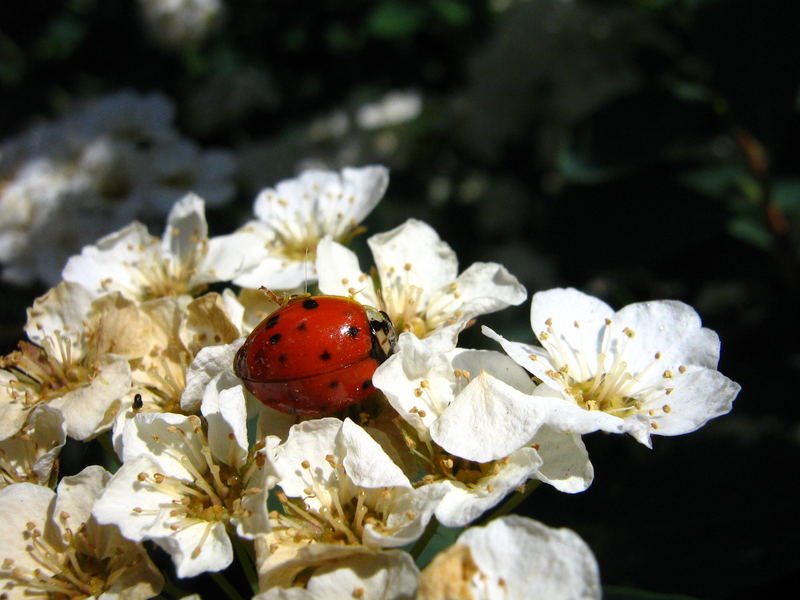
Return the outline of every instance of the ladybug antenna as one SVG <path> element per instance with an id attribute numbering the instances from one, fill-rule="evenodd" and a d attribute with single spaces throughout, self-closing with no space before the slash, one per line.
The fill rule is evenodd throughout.
<path id="1" fill-rule="evenodd" d="M 305 286 L 304 293 L 308 295 L 308 258 L 309 250 L 307 246 L 305 249 L 305 255 L 304 268 L 305 270 L 304 275 L 305 279 L 304 284 Z"/>

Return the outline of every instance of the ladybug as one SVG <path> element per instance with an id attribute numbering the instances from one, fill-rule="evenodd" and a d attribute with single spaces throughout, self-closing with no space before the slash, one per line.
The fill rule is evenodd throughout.
<path id="1" fill-rule="evenodd" d="M 387 358 L 394 349 L 396 334 L 388 315 L 349 298 L 337 296 L 308 296 L 296 298 L 267 316 L 250 334 L 235 356 L 234 370 L 247 389 L 266 405 L 286 413 L 309 416 L 331 413 L 364 400 L 375 392 L 371 378 L 377 366 Z"/>

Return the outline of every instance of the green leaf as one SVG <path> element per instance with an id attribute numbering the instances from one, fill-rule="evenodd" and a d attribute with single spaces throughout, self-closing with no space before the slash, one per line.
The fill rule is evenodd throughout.
<path id="1" fill-rule="evenodd" d="M 744 167 L 731 164 L 715 164 L 682 173 L 678 179 L 685 185 L 704 195 L 716 198 L 722 198 L 743 190 L 749 197 L 751 191 L 758 188 L 757 183 Z"/>
<path id="2" fill-rule="evenodd" d="M 789 216 L 800 215 L 800 179 L 780 179 L 774 184 L 773 193 L 773 200 L 781 210 Z"/>
<path id="3" fill-rule="evenodd" d="M 421 5 L 402 2 L 398 0 L 390 0 L 381 3 L 369 14 L 366 24 L 367 31 L 373 36 L 379 38 L 394 39 L 410 37 L 422 28 L 426 14 Z"/>
<path id="4" fill-rule="evenodd" d="M 448 528 L 438 524 L 435 532 L 416 560 L 416 564 L 420 569 L 426 566 L 437 554 L 453 545 L 458 537 L 464 530 L 464 528 Z M 404 548 L 406 551 L 410 552 L 414 544 L 411 544 Z"/>
<path id="5" fill-rule="evenodd" d="M 772 242 L 770 234 L 764 225 L 753 216 L 748 215 L 732 218 L 727 227 L 729 234 L 763 250 L 767 250 L 770 246 Z"/>
<path id="6" fill-rule="evenodd" d="M 79 18 L 65 14 L 54 19 L 49 23 L 37 44 L 36 53 L 41 59 L 59 61 L 69 58 L 82 42 L 86 34 L 86 26 Z"/>
<path id="7" fill-rule="evenodd" d="M 25 56 L 16 44 L 9 38 L 4 35 L 0 31 L 0 84 L 5 85 L 13 85 L 17 83 L 21 80 L 26 68 L 25 60 Z"/>
<path id="8" fill-rule="evenodd" d="M 451 26 L 460 27 L 465 25 L 469 22 L 471 15 L 469 7 L 465 4 L 457 0 L 433 0 L 432 7 L 441 20 Z"/>

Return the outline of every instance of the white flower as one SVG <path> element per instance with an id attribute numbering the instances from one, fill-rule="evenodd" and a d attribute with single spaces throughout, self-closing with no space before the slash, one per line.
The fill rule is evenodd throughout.
<path id="1" fill-rule="evenodd" d="M 405 552 L 397 550 L 389 550 L 374 554 L 368 554 L 349 556 L 342 560 L 323 563 L 314 570 L 303 587 L 274 587 L 255 596 L 252 600 L 325 600 L 341 598 L 357 598 L 389 600 L 409 600 L 413 597 L 420 574 L 411 556 Z"/>
<path id="2" fill-rule="evenodd" d="M 31 412 L 24 426 L 14 435 L 0 441 L 0 488 L 13 483 L 29 482 L 47 486 L 57 478 L 57 457 L 66 440 L 66 429 L 63 416 L 59 411 L 46 405 L 38 405 Z"/>
<path id="3" fill-rule="evenodd" d="M 378 367 L 373 377 L 374 385 L 381 390 L 401 417 L 413 427 L 420 442 L 432 451 L 431 441 L 454 458 L 483 463 L 501 460 L 528 445 L 539 453 L 532 475 L 564 491 L 575 492 L 585 490 L 591 482 L 593 474 L 584 446 L 578 437 L 552 430 L 544 420 L 548 414 L 530 399 L 535 386 L 525 371 L 503 354 L 484 350 L 471 350 L 459 348 L 446 352 L 437 351 L 432 345 L 408 333 L 400 335 L 396 353 Z M 417 452 L 426 452 L 423 446 Z"/>
<path id="4" fill-rule="evenodd" d="M 265 539 L 271 550 L 259 563 L 260 581 L 264 589 L 273 585 L 289 585 L 296 574 L 307 567 L 353 553 L 375 552 L 378 548 L 401 546 L 412 542 L 421 536 L 443 491 L 430 485 L 416 491 L 408 479 L 377 442 L 363 429 L 348 419 L 344 421 L 330 417 L 299 423 L 290 429 L 287 440 L 271 449 L 270 454 L 282 491 L 278 496 L 284 507 L 284 514 L 274 516 L 272 529 Z"/>
<path id="5" fill-rule="evenodd" d="M 459 275 L 456 255 L 431 227 L 423 222 L 411 219 L 393 230 L 370 237 L 368 242 L 375 261 L 379 281 L 377 285 L 369 275 L 361 271 L 355 253 L 330 239 L 323 240 L 318 248 L 317 267 L 320 289 L 323 293 L 350 296 L 362 303 L 386 311 L 399 332 L 409 330 L 419 337 L 434 337 L 444 350 L 453 347 L 458 334 L 475 317 L 522 303 L 526 297 L 526 289 L 502 266 L 495 263 L 475 263 Z"/>
<path id="6" fill-rule="evenodd" d="M 59 410 L 64 416 L 68 435 L 75 439 L 86 440 L 111 427 L 112 422 L 122 398 L 131 387 L 131 368 L 125 356 L 112 353 L 99 345 L 99 340 L 104 339 L 104 323 L 102 315 L 93 314 L 94 307 L 91 295 L 80 285 L 65 282 L 57 286 L 35 301 L 29 312 L 26 332 L 32 343 L 20 342 L 20 350 L 2 358 L 0 365 L 12 370 L 0 375 L 0 439 L 8 437 L 21 427 L 30 411 L 38 404 L 45 403 Z"/>
<path id="7" fill-rule="evenodd" d="M 420 113 L 422 109 L 422 99 L 419 93 L 411 91 L 399 91 L 395 90 L 389 92 L 376 102 L 362 105 L 358 108 L 356 119 L 359 126 L 364 129 L 374 129 L 396 125 L 415 119 Z"/>
<path id="8" fill-rule="evenodd" d="M 715 332 L 701 326 L 700 318 L 690 306 L 677 301 L 653 301 L 632 304 L 616 312 L 603 302 L 573 289 L 555 289 L 534 294 L 531 310 L 531 325 L 542 347 L 508 341 L 486 327 L 484 333 L 499 342 L 510 356 L 543 382 L 533 394 L 536 402 L 549 412 L 547 421 L 562 430 L 582 434 L 597 430 L 629 434 L 649 447 L 651 434 L 676 435 L 692 432 L 711 419 L 729 412 L 740 386 L 718 372 L 719 340 Z"/>
<path id="9" fill-rule="evenodd" d="M 543 414 L 528 398 L 535 387 L 526 372 L 502 353 L 458 348 L 445 353 L 436 351 L 431 345 L 409 333 L 404 333 L 399 337 L 396 353 L 379 366 L 373 377 L 373 384 L 381 390 L 401 417 L 414 427 L 421 442 L 433 441 L 450 454 L 469 460 L 487 462 L 501 458 L 529 443 L 542 424 Z"/>
<path id="10" fill-rule="evenodd" d="M 134 540 L 152 540 L 171 555 L 179 577 L 190 577 L 206 571 L 217 571 L 225 568 L 232 562 L 233 552 L 227 529 L 234 528 L 239 536 L 250 539 L 269 530 L 266 503 L 267 492 L 272 485 L 270 471 L 259 445 L 248 451 L 243 398 L 237 396 L 237 388 L 216 389 L 210 386 L 208 394 L 216 394 L 204 407 L 207 421 L 207 433 L 200 418 L 169 413 L 138 414 L 124 424 L 118 444 L 123 463 L 95 505 L 93 513 L 100 523 L 116 523 L 125 537 Z"/>
<path id="11" fill-rule="evenodd" d="M 19 283 L 28 283 L 38 278 L 55 285 L 67 258 L 88 243 L 136 218 L 161 219 L 175 201 L 191 189 L 206 198 L 211 205 L 225 202 L 232 196 L 234 163 L 230 154 L 219 152 L 201 152 L 194 144 L 180 136 L 172 126 L 173 106 L 165 97 L 155 94 L 145 96 L 129 92 L 122 92 L 104 98 L 57 121 L 28 131 L 0 147 L 0 262 L 4 263 L 2 279 Z"/>
<path id="12" fill-rule="evenodd" d="M 180 47 L 203 40 L 221 21 L 224 13 L 224 6 L 220 0 L 139 0 L 139 4 L 145 26 L 152 37 L 163 45 L 173 47 Z"/>
<path id="13" fill-rule="evenodd" d="M 486 526 L 470 528 L 463 532 L 453 546 L 441 553 L 423 570 L 417 596 L 418 600 L 487 600 L 495 598 L 514 600 L 600 600 L 601 594 L 598 565 L 590 549 L 578 535 L 567 529 L 553 529 L 528 518 L 513 515 L 494 520 Z"/>
<path id="14" fill-rule="evenodd" d="M 310 170 L 293 179 L 281 181 L 275 187 L 262 190 L 256 199 L 254 209 L 258 220 L 247 223 L 240 231 L 252 232 L 260 238 L 259 244 L 250 248 L 249 253 L 258 255 L 258 265 L 233 280 L 237 285 L 253 288 L 264 286 L 274 290 L 294 289 L 307 280 L 317 280 L 315 265 L 317 245 L 326 234 L 337 240 L 346 241 L 357 232 L 357 226 L 368 215 L 381 199 L 388 184 L 388 171 L 379 165 L 359 168 L 346 168 L 339 172 Z"/>
<path id="15" fill-rule="evenodd" d="M 56 493 L 48 488 L 28 483 L 13 484 L 0 490 L 0 507 L 4 520 L 3 546 L 0 550 L 0 583 L 4 597 L 13 600 L 35 597 L 94 598 L 101 600 L 144 600 L 158 594 L 163 584 L 163 578 L 151 562 L 142 546 L 123 538 L 116 527 L 99 525 L 90 515 L 92 505 L 110 478 L 109 474 L 99 466 L 89 466 L 76 476 L 62 478 Z"/>
<path id="16" fill-rule="evenodd" d="M 152 237 L 141 223 L 134 223 L 101 239 L 96 245 L 85 247 L 81 253 L 69 259 L 63 273 L 64 280 L 79 283 L 98 296 L 113 291 L 119 291 L 130 299 L 143 300 L 173 295 L 192 294 L 202 290 L 208 283 L 233 279 L 240 272 L 251 264 L 254 236 L 244 232 L 209 239 L 203 200 L 194 194 L 188 194 L 175 204 L 171 211 L 161 240 Z"/>
<path id="17" fill-rule="evenodd" d="M 530 397 L 535 387 L 526 372 L 503 354 L 489 351 L 460 349 L 442 352 L 409 333 L 400 335 L 397 352 L 376 369 L 372 380 L 411 428 L 405 428 L 406 442 L 419 461 L 419 467 L 428 473 L 423 479 L 426 483 L 443 487 L 447 493 L 436 508 L 436 519 L 448 526 L 463 526 L 500 502 L 510 492 L 532 478 L 548 483 L 561 491 L 573 493 L 585 490 L 593 480 L 593 469 L 580 437 L 556 430 L 543 420 L 548 415 Z"/>

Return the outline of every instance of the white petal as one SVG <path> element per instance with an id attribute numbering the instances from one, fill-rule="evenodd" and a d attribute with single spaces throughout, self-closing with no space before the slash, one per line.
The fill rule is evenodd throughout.
<path id="1" fill-rule="evenodd" d="M 363 539 L 364 545 L 383 547 L 398 547 L 412 543 L 421 537 L 440 501 L 449 491 L 445 486 L 426 485 L 416 489 L 392 489 L 392 497 L 388 515 L 385 519 L 385 528 L 376 526 L 370 522 L 365 525 Z"/>
<path id="2" fill-rule="evenodd" d="M 215 377 L 221 373 L 232 372 L 234 356 L 246 338 L 242 337 L 231 344 L 205 347 L 198 352 L 186 372 L 186 384 L 180 399 L 181 409 L 189 413 L 198 411 L 207 385 Z"/>
<path id="3" fill-rule="evenodd" d="M 0 441 L 10 438 L 19 432 L 24 425 L 27 419 L 31 409 L 21 398 L 25 397 L 20 393 L 15 385 L 16 377 L 11 373 L 4 370 L 0 370 Z"/>
<path id="4" fill-rule="evenodd" d="M 33 558 L 26 548 L 30 546 L 30 537 L 22 534 L 27 531 L 27 524 L 32 523 L 47 535 L 49 528 L 44 528 L 49 516 L 49 512 L 56 496 L 52 490 L 46 487 L 29 483 L 15 483 L 0 489 L 0 512 L 3 516 L 3 532 L 2 559 L 9 558 L 13 559 L 16 567 L 35 569 L 41 567 Z M 49 536 L 55 535 L 60 537 L 58 531 L 50 531 Z M 5 578 L 0 575 L 0 582 L 4 582 Z"/>
<path id="5" fill-rule="evenodd" d="M 578 535 L 567 529 L 553 529 L 527 518 L 511 515 L 493 521 L 484 528 L 470 528 L 459 537 L 457 544 L 468 545 L 478 570 L 487 578 L 481 580 L 481 586 L 490 598 L 496 593 L 511 598 L 545 598 L 549 600 L 601 599 L 598 565 L 590 549 Z"/>
<path id="6" fill-rule="evenodd" d="M 386 454 L 378 443 L 362 428 L 347 418 L 342 424 L 340 436 L 346 450 L 343 462 L 347 474 L 356 485 L 366 488 L 395 487 L 402 487 L 411 488 L 411 484 L 402 471 Z"/>
<path id="7" fill-rule="evenodd" d="M 720 344 L 718 337 L 713 331 L 701 327 L 700 317 L 691 306 L 677 301 L 653 301 L 632 304 L 621 309 L 613 319 L 617 327 L 627 327 L 635 333 L 626 346 L 625 358 L 631 371 L 636 372 L 652 361 L 655 352 L 660 352 L 661 362 L 672 369 L 680 364 L 701 366 L 714 369 L 718 364 Z"/>
<path id="8" fill-rule="evenodd" d="M 201 458 L 201 444 L 193 432 L 199 418 L 171 413 L 139 413 L 124 427 L 121 439 L 123 467 L 139 456 L 151 456 L 161 473 L 181 479 L 192 481 L 194 477 L 183 464 L 182 459 L 189 458 L 200 472 L 205 472 L 206 464 Z M 169 446 L 172 451 L 164 452 L 165 444 Z M 172 430 L 177 427 L 181 432 Z"/>
<path id="9" fill-rule="evenodd" d="M 325 599 L 362 597 L 370 599 L 393 600 L 408 600 L 412 597 L 416 588 L 419 572 L 411 556 L 403 551 L 383 551 L 376 555 L 362 555 L 354 556 L 344 562 L 324 566 L 317 570 L 309 581 L 307 588 L 312 598 Z"/>
<path id="10" fill-rule="evenodd" d="M 518 305 L 525 301 L 527 294 L 525 287 L 504 267 L 496 263 L 480 263 L 474 263 L 459 275 L 456 281 L 464 309 L 472 317 L 497 311 L 512 305 Z"/>
<path id="11" fill-rule="evenodd" d="M 205 572 L 216 572 L 227 568 L 233 561 L 233 548 L 223 522 L 212 523 L 204 521 L 197 521 L 197 523 L 174 532 L 166 528 L 163 536 L 159 537 L 153 536 L 152 540 L 170 554 L 176 569 L 176 575 L 181 578 L 193 577 Z M 199 553 L 195 554 L 196 549 L 200 549 Z"/>
<path id="12" fill-rule="evenodd" d="M 89 518 L 93 504 L 103 491 L 111 478 L 111 474 L 99 465 L 90 465 L 74 476 L 69 476 L 62 478 L 58 485 L 55 515 L 65 513 L 69 514 L 69 524 L 73 525 L 86 522 Z"/>
<path id="13" fill-rule="evenodd" d="M 79 440 L 87 440 L 102 432 L 111 428 L 123 398 L 131 387 L 131 370 L 127 359 L 113 355 L 105 355 L 98 362 L 98 372 L 88 385 L 74 390 L 53 400 L 49 404 L 60 411 L 64 417 L 69 437 Z"/>
<path id="14" fill-rule="evenodd" d="M 208 240 L 207 251 L 201 260 L 197 275 L 192 278 L 193 285 L 221 281 L 232 281 L 257 266 L 263 259 L 267 258 L 266 252 L 262 252 L 263 248 L 263 242 L 259 236 L 247 231 L 240 230 L 231 234 L 214 237 Z"/>
<path id="15" fill-rule="evenodd" d="M 118 526 L 123 536 L 130 540 L 141 541 L 148 537 L 148 531 L 154 523 L 158 513 L 165 506 L 170 506 L 174 497 L 159 488 L 138 481 L 138 475 L 143 472 L 153 473 L 159 471 L 159 466 L 149 455 L 140 455 L 126 462 L 113 476 L 92 508 L 92 514 L 100 524 L 114 524 Z M 141 512 L 134 512 L 133 508 L 141 508 Z"/>
<path id="16" fill-rule="evenodd" d="M 384 393 L 390 403 L 400 416 L 415 428 L 423 440 L 429 439 L 429 427 L 444 411 L 454 397 L 453 368 L 445 355 L 430 346 L 426 340 L 421 340 L 407 331 L 399 336 L 396 353 L 379 366 L 373 375 L 373 384 Z M 422 380 L 426 382 L 422 388 Z"/>
<path id="17" fill-rule="evenodd" d="M 168 217 L 166 227 L 161 240 L 162 249 L 165 255 L 172 255 L 180 264 L 189 265 L 195 265 L 199 263 L 203 246 L 208 236 L 208 230 L 205 215 L 204 202 L 197 194 L 189 193 L 175 203 Z"/>
<path id="18" fill-rule="evenodd" d="M 74 256 L 68 260 L 62 274 L 64 280 L 81 284 L 98 297 L 107 291 L 103 282 L 109 277 L 113 279 L 114 289 L 139 289 L 139 284 L 136 278 L 135 266 L 142 260 L 142 255 L 148 253 L 160 257 L 159 241 L 152 237 L 141 223 L 136 222 L 99 240 L 96 245 L 84 247 L 80 255 Z"/>
<path id="19" fill-rule="evenodd" d="M 601 334 L 605 319 L 614 319 L 614 312 L 605 302 L 572 288 L 557 288 L 534 294 L 531 307 L 531 323 L 534 334 L 542 340 L 542 333 L 549 329 L 546 321 L 550 320 L 557 336 L 574 350 L 583 350 L 584 358 L 592 362 L 588 365 L 590 369 L 596 368 L 596 356 L 600 350 Z"/>
<path id="20" fill-rule="evenodd" d="M 579 435 L 565 433 L 548 425 L 544 425 L 537 432 L 533 440 L 536 449 L 543 462 L 537 473 L 536 478 L 554 487 L 561 492 L 576 493 L 584 491 L 591 485 L 594 475 L 593 467 L 589 459 L 584 443 Z"/>
<path id="21" fill-rule="evenodd" d="M 59 332 L 60 336 L 69 339 L 73 348 L 82 349 L 86 342 L 82 337 L 84 330 L 83 325 L 90 311 L 92 300 L 91 293 L 81 285 L 68 282 L 62 282 L 34 301 L 33 306 L 27 310 L 28 316 L 25 331 L 29 339 L 41 345 L 46 338 L 54 336 L 55 332 Z"/>
<path id="22" fill-rule="evenodd" d="M 281 488 L 291 497 L 307 497 L 304 491 L 312 484 L 311 477 L 326 487 L 336 487 L 336 474 L 326 458 L 335 448 L 342 422 L 332 416 L 298 423 L 290 429 L 287 440 L 275 449 L 271 458 L 280 481 Z M 301 465 L 307 460 L 311 469 L 306 469 Z M 306 473 L 310 470 L 312 475 Z"/>
<path id="23" fill-rule="evenodd" d="M 426 302 L 428 297 L 435 291 L 454 281 L 457 277 L 458 265 L 455 253 L 448 244 L 441 240 L 433 228 L 421 221 L 410 219 L 391 231 L 371 236 L 368 241 L 383 287 L 388 287 L 392 285 L 416 286 L 423 291 L 422 301 Z M 411 265 L 410 269 L 406 270 L 406 265 Z"/>
<path id="24" fill-rule="evenodd" d="M 357 301 L 367 306 L 378 307 L 379 302 L 372 278 L 361 271 L 357 256 L 351 251 L 342 245 L 334 241 L 329 235 L 320 241 L 317 247 L 317 255 L 316 268 L 319 278 L 318 283 L 320 291 L 325 294 L 345 296 L 350 296 Z M 355 294 L 351 294 L 351 290 L 355 290 Z"/>
<path id="25" fill-rule="evenodd" d="M 557 369 L 551 361 L 549 356 L 542 347 L 510 341 L 486 326 L 482 326 L 481 330 L 483 334 L 499 343 L 505 352 L 517 363 L 539 379 L 546 385 L 560 391 L 563 387 L 559 380 L 555 380 L 547 374 Z"/>
<path id="26" fill-rule="evenodd" d="M 448 452 L 462 458 L 479 462 L 488 462 L 502 458 L 528 443 L 541 425 L 544 415 L 536 407 L 530 396 L 482 371 L 460 392 L 440 417 L 431 425 L 431 438 Z"/>
<path id="27" fill-rule="evenodd" d="M 233 518 L 232 522 L 236 523 L 236 531 L 239 536 L 245 539 L 252 539 L 267 533 L 270 529 L 267 501 L 269 492 L 277 482 L 273 467 L 269 461 L 267 451 L 261 451 L 265 458 L 261 465 L 257 459 L 254 463 L 253 472 L 246 484 L 250 492 L 242 497 L 241 507 L 246 514 L 241 518 Z"/>
<path id="28" fill-rule="evenodd" d="M 457 481 L 447 480 L 429 485 L 442 485 L 449 490 L 436 508 L 435 515 L 441 524 L 447 527 L 462 527 L 476 519 L 487 510 L 497 505 L 512 491 L 534 476 L 542 463 L 540 456 L 534 449 L 525 447 L 513 452 L 494 474 L 483 478 L 469 486 Z"/>
<path id="29" fill-rule="evenodd" d="M 248 450 L 247 428 L 246 424 L 247 412 L 243 389 L 240 381 L 231 373 L 223 372 L 216 376 L 205 389 L 201 410 L 208 424 L 208 444 L 215 459 L 235 469 L 242 467 L 246 461 Z"/>
<path id="30" fill-rule="evenodd" d="M 680 375 L 679 383 L 670 395 L 665 397 L 665 403 L 671 408 L 668 413 L 661 412 L 654 420 L 659 429 L 651 430 L 651 434 L 666 435 L 670 436 L 689 433 L 698 429 L 714 418 L 726 414 L 731 410 L 733 402 L 741 389 L 739 385 L 715 370 L 689 368 L 686 373 Z"/>
<path id="31" fill-rule="evenodd" d="M 292 290 L 298 288 L 305 280 L 314 281 L 317 276 L 313 262 L 301 260 L 292 260 L 282 257 L 266 256 L 253 268 L 248 270 L 234 278 L 233 283 L 242 287 L 256 289 L 263 287 L 273 290 Z"/>

